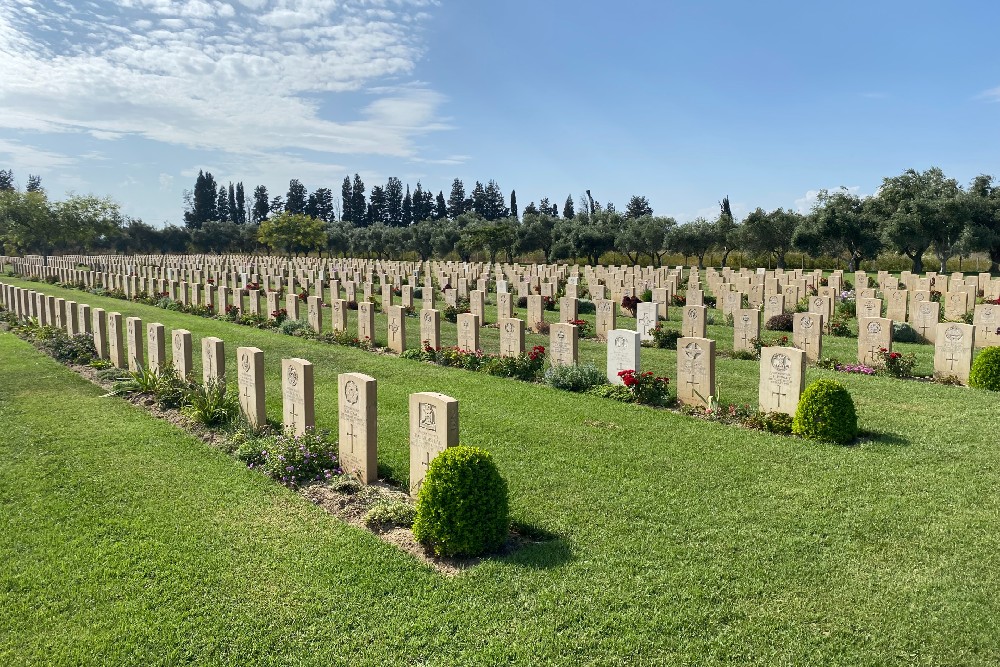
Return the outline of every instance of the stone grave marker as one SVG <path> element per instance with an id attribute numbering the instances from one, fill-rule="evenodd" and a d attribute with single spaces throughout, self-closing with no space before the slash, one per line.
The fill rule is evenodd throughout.
<path id="1" fill-rule="evenodd" d="M 469 297 L 470 303 L 470 313 L 477 315 L 479 324 L 480 326 L 484 326 L 486 322 L 485 317 L 485 292 L 478 290 L 472 290 Z"/>
<path id="2" fill-rule="evenodd" d="M 176 329 L 172 331 L 172 360 L 173 366 L 179 378 L 184 379 L 192 375 L 193 371 L 192 332 L 182 329 Z"/>
<path id="3" fill-rule="evenodd" d="M 637 331 L 641 341 L 651 341 L 655 338 L 651 332 L 657 325 L 658 321 L 658 306 L 656 302 L 642 302 L 636 305 L 636 321 Z"/>
<path id="4" fill-rule="evenodd" d="M 924 340 L 932 343 L 935 341 L 937 325 L 939 323 L 940 309 L 940 303 L 931 301 L 918 303 L 911 314 L 911 325 Z"/>
<path id="5" fill-rule="evenodd" d="M 606 340 L 608 332 L 616 328 L 616 321 L 617 315 L 613 300 L 599 299 L 595 301 L 596 316 L 595 335 L 600 340 Z"/>
<path id="6" fill-rule="evenodd" d="M 887 303 L 886 315 L 888 319 L 899 322 L 906 322 L 908 290 L 895 290 L 887 289 L 882 291 Z"/>
<path id="7" fill-rule="evenodd" d="M 433 309 L 423 309 L 420 314 L 420 337 L 422 346 L 428 346 L 433 349 L 437 349 L 441 347 L 440 340 L 440 311 Z"/>
<path id="8" fill-rule="evenodd" d="M 363 341 L 367 339 L 374 344 L 375 340 L 374 323 L 374 308 L 372 303 L 367 301 L 358 302 L 358 338 Z"/>
<path id="9" fill-rule="evenodd" d="M 307 429 L 315 427 L 314 382 L 314 370 L 311 362 L 298 358 L 282 359 L 282 378 L 283 420 L 284 430 L 292 436 L 302 436 Z"/>
<path id="10" fill-rule="evenodd" d="M 880 362 L 880 351 L 883 347 L 891 352 L 892 344 L 892 320 L 887 318 L 858 318 L 859 331 L 858 340 L 858 362 L 873 368 Z"/>
<path id="11" fill-rule="evenodd" d="M 640 352 L 641 342 L 638 332 L 620 329 L 608 331 L 607 342 L 607 379 L 613 384 L 622 385 L 624 380 L 617 374 L 622 371 L 632 369 L 638 374 L 640 370 Z"/>
<path id="12" fill-rule="evenodd" d="M 480 327 L 478 317 L 471 313 L 463 313 L 458 315 L 457 322 L 457 346 L 462 350 L 473 352 L 480 349 L 479 340 L 479 331 Z"/>
<path id="13" fill-rule="evenodd" d="M 856 314 L 857 318 L 880 318 L 882 310 L 882 300 L 875 298 L 861 298 L 856 301 Z"/>
<path id="14" fill-rule="evenodd" d="M 805 382 L 805 353 L 801 350 L 789 347 L 763 347 L 761 351 L 759 393 L 759 403 L 761 412 L 779 412 L 794 416 Z"/>
<path id="15" fill-rule="evenodd" d="M 975 306 L 973 323 L 976 327 L 975 344 L 977 348 L 1000 346 L 1000 305 L 992 304 L 980 304 Z"/>
<path id="16" fill-rule="evenodd" d="M 202 350 L 203 384 L 207 387 L 211 385 L 224 386 L 225 380 L 225 356 L 224 341 L 216 337 L 206 337 L 202 339 Z"/>
<path id="17" fill-rule="evenodd" d="M 683 309 L 682 330 L 682 336 L 689 338 L 705 338 L 706 334 L 706 319 L 707 307 L 699 305 L 686 305 Z"/>
<path id="18" fill-rule="evenodd" d="M 571 323 L 579 319 L 578 314 L 579 303 L 577 298 L 569 296 L 560 298 L 560 321 L 564 323 Z"/>
<path id="19" fill-rule="evenodd" d="M 110 359 L 109 348 L 109 343 L 106 310 L 99 308 L 94 308 L 92 314 L 92 327 L 95 347 L 99 358 L 105 360 Z"/>
<path id="20" fill-rule="evenodd" d="M 512 294 L 505 292 L 497 292 L 497 301 L 498 319 L 508 319 L 513 318 L 513 307 Z"/>
<path id="21" fill-rule="evenodd" d="M 578 360 L 578 328 L 574 325 L 563 323 L 555 323 L 550 326 L 550 361 L 553 366 L 566 365 L 575 365 Z"/>
<path id="22" fill-rule="evenodd" d="M 423 392 L 409 395 L 410 475 L 409 491 L 411 496 L 416 496 L 422 484 L 431 461 L 448 447 L 458 446 L 459 440 L 459 405 L 457 400 L 439 393 Z"/>
<path id="23" fill-rule="evenodd" d="M 542 296 L 532 294 L 527 297 L 527 323 L 531 331 L 535 333 L 540 333 L 542 324 L 545 322 Z"/>
<path id="24" fill-rule="evenodd" d="M 342 470 L 346 473 L 354 475 L 362 484 L 370 484 L 377 481 L 377 382 L 375 378 L 359 373 L 344 373 L 338 375 L 338 403 L 339 459 Z"/>
<path id="25" fill-rule="evenodd" d="M 783 294 L 773 294 L 766 297 L 764 303 L 764 307 L 763 320 L 765 323 L 773 317 L 783 314 L 784 310 L 784 301 L 785 299 Z"/>
<path id="26" fill-rule="evenodd" d="M 240 405 L 243 412 L 250 424 L 256 427 L 263 426 L 266 422 L 264 371 L 264 352 L 257 347 L 238 347 L 237 354 L 238 388 Z"/>
<path id="27" fill-rule="evenodd" d="M 506 357 L 516 357 L 525 352 L 525 328 L 523 320 L 512 318 L 504 318 L 499 321 L 500 339 L 500 355 Z"/>
<path id="28" fill-rule="evenodd" d="M 754 347 L 753 340 L 760 337 L 760 311 L 756 309 L 741 309 L 734 310 L 733 316 L 734 322 L 734 350 L 741 351 L 753 351 Z"/>
<path id="29" fill-rule="evenodd" d="M 117 312 L 113 312 L 107 314 L 108 344 L 109 357 L 112 364 L 118 368 L 126 368 L 127 365 L 122 327 L 122 315 Z"/>
<path id="30" fill-rule="evenodd" d="M 807 362 L 814 363 L 820 359 L 822 353 L 823 315 L 812 312 L 796 313 L 793 317 L 793 343 L 796 348 L 804 351 Z"/>
<path id="31" fill-rule="evenodd" d="M 934 363 L 935 374 L 939 377 L 955 377 L 962 385 L 967 385 L 971 368 L 974 346 L 977 335 L 976 326 L 958 323 L 938 323 L 936 327 Z"/>
<path id="32" fill-rule="evenodd" d="M 331 302 L 332 324 L 332 330 L 342 332 L 347 331 L 347 300 L 337 298 Z"/>
<path id="33" fill-rule="evenodd" d="M 309 296 L 307 300 L 307 321 L 310 327 L 317 333 L 322 333 L 322 319 L 321 298 L 317 296 Z"/>
<path id="34" fill-rule="evenodd" d="M 388 345 L 391 350 L 401 355 L 406 350 L 406 326 L 405 309 L 399 305 L 393 305 L 388 307 L 387 325 L 388 337 Z"/>
<path id="35" fill-rule="evenodd" d="M 947 292 L 944 296 L 945 310 L 945 319 L 955 321 L 959 321 L 963 319 L 968 310 L 968 292 L 964 291 Z"/>
<path id="36" fill-rule="evenodd" d="M 677 340 L 677 396 L 679 403 L 691 405 L 710 406 L 710 400 L 715 394 L 715 340 L 696 337 L 683 337 Z"/>
<path id="37" fill-rule="evenodd" d="M 148 363 L 150 370 L 156 373 L 160 373 L 167 368 L 165 342 L 165 328 L 163 324 L 159 323 L 149 323 L 147 327 Z"/>

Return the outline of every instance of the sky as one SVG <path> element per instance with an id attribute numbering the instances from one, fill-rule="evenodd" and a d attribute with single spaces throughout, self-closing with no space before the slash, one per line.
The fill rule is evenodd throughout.
<path id="1" fill-rule="evenodd" d="M 656 213 L 687 222 L 699 216 L 714 217 L 726 195 L 738 219 L 758 207 L 809 210 L 819 190 L 845 187 L 861 195 L 875 193 L 883 178 L 936 166 L 964 185 L 979 173 L 1000 174 L 1000 2 L 812 2 L 516 0 L 497 2 L 440 0 L 0 0 L 0 169 L 11 168 L 21 188 L 36 173 L 53 200 L 72 193 L 115 197 L 127 214 L 154 225 L 182 224 L 184 191 L 192 189 L 199 170 L 211 171 L 218 183 L 243 182 L 248 195 L 261 183 L 274 195 L 284 195 L 294 177 L 310 190 L 328 186 L 338 198 L 344 175 L 360 174 L 369 190 L 392 176 L 448 196 L 453 179 L 462 178 L 469 192 L 476 181 L 496 180 L 505 193 L 516 190 L 519 208 L 546 197 L 561 208 L 568 195 L 579 201 L 585 190 L 622 211 L 633 194 L 647 197 Z"/>

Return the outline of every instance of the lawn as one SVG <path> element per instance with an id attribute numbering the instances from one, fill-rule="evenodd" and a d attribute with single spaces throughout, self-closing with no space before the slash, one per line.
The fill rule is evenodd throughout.
<path id="1" fill-rule="evenodd" d="M 996 664 L 1000 657 L 996 623 L 1000 587 L 996 538 L 1000 523 L 997 395 L 976 390 L 810 370 L 807 378 L 836 377 L 849 386 L 868 437 L 846 449 L 703 422 L 686 416 L 299 339 L 39 284 L 10 282 L 226 341 L 231 379 L 237 345 L 253 345 L 265 350 L 269 416 L 279 418 L 278 366 L 282 357 L 301 356 L 316 364 L 317 421 L 321 427 L 336 427 L 336 373 L 359 370 L 379 379 L 379 474 L 401 482 L 407 479 L 407 394 L 439 390 L 460 400 L 462 442 L 489 448 L 509 482 L 514 520 L 553 539 L 447 579 L 363 531 L 351 528 L 208 446 L 87 383 L 9 334 L 0 334 L 0 659 L 5 664 L 247 664 L 921 664 Z M 755 402 L 758 363 L 720 358 L 718 376 L 723 401 Z M 643 367 L 674 377 L 673 351 L 643 349 Z M 829 354 L 852 359 L 856 340 L 827 338 Z M 581 357 L 603 364 L 603 345 L 583 341 Z M 714 324 L 708 332 L 730 349 L 732 329 Z M 915 345 L 923 372 L 931 367 L 932 348 Z M 496 331 L 486 331 L 483 347 L 496 349 Z M 454 341 L 454 325 L 442 324 L 444 341 Z M 418 321 L 412 319 L 409 338 L 417 345 Z"/>

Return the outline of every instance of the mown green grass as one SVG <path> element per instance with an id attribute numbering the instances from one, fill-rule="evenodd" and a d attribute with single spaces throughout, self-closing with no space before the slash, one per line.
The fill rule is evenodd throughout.
<path id="1" fill-rule="evenodd" d="M 837 377 L 854 395 L 863 429 L 877 436 L 845 449 L 707 423 L 683 416 L 478 374 L 385 357 L 46 286 L 43 291 L 226 340 L 231 362 L 238 344 L 265 349 L 271 415 L 280 416 L 277 367 L 282 356 L 301 356 L 316 363 L 317 419 L 321 426 L 336 426 L 336 373 L 351 370 L 379 378 L 380 474 L 402 481 L 407 477 L 406 394 L 440 390 L 461 400 L 462 442 L 489 448 L 510 485 L 514 519 L 555 538 L 448 580 L 364 532 L 346 527 L 221 454 L 89 385 L 8 334 L 0 335 L 0 522 L 0 661 L 12 664 L 122 663 L 425 664 L 995 664 L 1000 657 L 994 619 L 1000 596 L 995 535 L 1000 524 L 997 396 L 975 390 L 809 370 L 809 377 Z M 719 359 L 718 372 L 724 401 L 754 402 L 757 363 Z M 674 352 L 643 349 L 645 366 L 673 375 Z M 583 356 L 603 360 L 596 344 L 583 343 Z"/>

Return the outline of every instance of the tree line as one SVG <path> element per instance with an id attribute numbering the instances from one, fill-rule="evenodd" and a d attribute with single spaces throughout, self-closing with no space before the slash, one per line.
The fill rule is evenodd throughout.
<path id="1" fill-rule="evenodd" d="M 711 252 L 725 265 L 734 251 L 785 267 L 787 256 L 794 251 L 815 258 L 840 258 L 850 271 L 867 266 L 888 253 L 908 258 L 914 271 L 924 271 L 925 256 L 933 256 L 942 272 L 949 258 L 980 252 L 987 254 L 994 272 L 1000 263 L 1000 187 L 990 175 L 979 175 L 965 188 L 935 167 L 922 172 L 911 169 L 884 179 L 876 195 L 860 196 L 845 189 L 821 192 L 809 213 L 780 208 L 768 212 L 759 207 L 741 220 L 734 218 L 728 198 L 721 199 L 717 216 L 680 224 L 672 217 L 656 216 L 646 196 L 634 195 L 621 213 L 611 202 L 601 205 L 587 191 L 576 200 L 568 195 L 562 209 L 545 198 L 518 211 L 515 191 L 506 198 L 495 181 L 478 182 L 468 195 L 461 179 L 454 180 L 449 196 L 425 190 L 419 182 L 413 190 L 395 177 L 368 190 L 360 177 L 345 178 L 339 198 L 327 187 L 310 192 L 294 178 L 284 196 L 271 196 L 265 186 L 257 186 L 248 200 L 242 183 L 219 185 L 210 173 L 200 172 L 193 190 L 185 195 L 184 225 L 158 228 L 121 214 L 119 205 L 109 198 L 71 195 L 65 201 L 50 201 L 38 176 L 31 176 L 23 191 L 16 188 L 11 170 L 0 171 L 0 240 L 6 253 L 69 253 L 102 252 L 135 253 L 228 252 L 317 253 L 387 259 L 428 258 L 556 261 L 581 259 L 595 264 L 609 252 L 632 263 L 660 266 L 667 257 L 679 255 L 701 266 Z"/>

